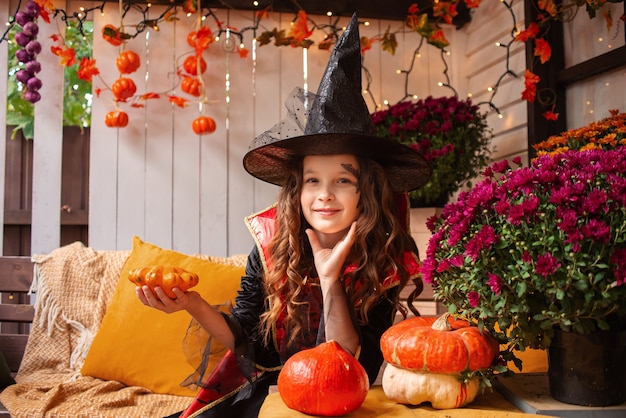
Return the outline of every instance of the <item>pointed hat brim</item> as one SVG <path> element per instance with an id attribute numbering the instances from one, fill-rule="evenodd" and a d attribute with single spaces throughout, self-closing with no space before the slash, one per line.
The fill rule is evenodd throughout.
<path id="1" fill-rule="evenodd" d="M 394 140 L 376 136 L 371 118 L 361 91 L 361 65 L 360 38 L 358 30 L 358 20 L 355 14 L 334 48 L 316 94 L 297 88 L 286 101 L 288 115 L 279 123 L 253 140 L 243 160 L 244 168 L 253 176 L 270 183 L 283 186 L 292 171 L 295 159 L 310 155 L 352 154 L 373 159 L 382 165 L 395 192 L 407 192 L 417 189 L 429 181 L 432 171 L 430 165 L 420 153 Z"/>
<path id="2" fill-rule="evenodd" d="M 406 192 L 414 190 L 424 185 L 429 181 L 432 171 L 430 166 L 421 154 L 393 140 L 368 135 L 348 133 L 328 133 L 322 134 L 304 135 L 279 141 L 257 148 L 254 152 L 246 154 L 244 161 L 244 168 L 252 175 L 262 180 L 279 186 L 283 186 L 290 173 L 295 160 L 299 157 L 311 155 L 352 154 L 370 158 L 380 163 L 386 173 L 393 191 L 398 192 Z"/>

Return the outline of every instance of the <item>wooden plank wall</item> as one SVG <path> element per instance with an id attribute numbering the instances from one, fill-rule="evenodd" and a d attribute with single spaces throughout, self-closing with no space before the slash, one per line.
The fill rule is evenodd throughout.
<path id="1" fill-rule="evenodd" d="M 507 64 L 505 49 L 495 43 L 508 44 L 511 40 L 511 34 L 514 24 L 511 14 L 501 1 L 486 1 L 481 3 L 478 13 L 474 14 L 472 22 L 463 29 L 467 34 L 467 52 L 465 58 L 464 74 L 467 78 L 467 89 L 465 94 L 471 94 L 474 103 L 488 102 L 493 95 L 487 88 L 494 87 L 499 77 L 506 72 Z M 526 102 L 521 100 L 521 93 L 523 89 L 523 76 L 525 68 L 525 45 L 516 41 L 510 49 L 509 67 L 517 76 L 508 75 L 504 77 L 492 101 L 502 114 L 502 118 L 493 110 L 489 112 L 488 123 L 494 132 L 492 159 L 498 160 L 519 155 L 527 162 L 527 121 Z M 522 1 L 510 2 L 514 11 L 518 30 L 523 30 L 524 26 L 524 6 Z"/>
<path id="2" fill-rule="evenodd" d="M 104 115 L 113 108 L 110 92 L 105 89 L 93 103 L 90 146 L 88 219 L 89 223 L 89 244 L 97 249 L 130 249 L 133 234 L 161 246 L 189 253 L 224 255 L 248 252 L 253 245 L 242 218 L 273 203 L 277 191 L 275 187 L 253 179 L 242 169 L 241 160 L 251 139 L 280 120 L 284 113 L 283 101 L 295 86 L 306 86 L 315 92 L 329 54 L 312 47 L 308 52 L 305 79 L 302 49 L 267 45 L 253 49 L 252 36 L 247 35 L 246 47 L 257 55 L 244 60 L 215 44 L 204 54 L 209 68 L 204 77 L 209 90 L 207 113 L 217 121 L 217 131 L 210 136 L 198 137 L 191 132 L 190 123 L 199 113 L 197 104 L 180 110 L 161 99 L 148 101 L 142 109 L 121 105 L 131 118 L 129 126 L 118 131 L 104 126 Z M 32 253 L 48 252 L 60 244 L 57 233 L 62 203 L 59 198 L 61 146 L 58 135 L 60 123 L 45 116 L 46 110 L 59 111 L 54 96 L 59 69 L 58 59 L 45 48 L 40 57 L 48 81 L 38 108 L 35 144 L 42 143 L 40 151 L 35 151 L 33 191 L 33 212 Z M 478 102 L 485 99 L 484 89 L 501 74 L 504 52 L 492 42 L 510 33 L 511 25 L 500 2 L 483 2 L 471 24 L 459 31 L 449 27 L 445 34 L 452 42 L 448 64 L 451 83 L 462 97 L 471 91 Z M 160 25 L 160 32 L 147 31 L 128 43 L 127 47 L 139 53 L 143 60 L 139 71 L 131 75 L 141 92 L 155 91 L 163 93 L 177 85 L 176 66 L 187 51 L 186 37 L 196 21 L 179 15 L 178 20 Z M 398 50 L 393 57 L 376 45 L 365 55 L 365 64 L 372 76 L 371 90 L 376 102 L 396 102 L 404 96 L 404 78 L 395 71 L 409 67 L 417 41 L 417 35 L 407 34 L 400 37 Z M 491 114 L 490 121 L 496 131 L 497 158 L 525 153 L 525 104 L 520 101 L 521 79 L 515 78 L 502 85 L 497 97 L 504 119 Z M 451 91 L 439 86 L 444 68 L 438 49 L 425 45 L 409 82 L 409 91 L 420 97 L 450 95 Z M 119 50 L 103 41 L 99 35 L 101 27 L 107 23 L 119 24 L 119 12 L 116 3 L 107 3 L 103 14 L 95 13 L 94 55 L 103 78 L 95 81 L 94 88 L 105 88 L 118 77 L 114 62 Z M 251 25 L 252 12 L 217 10 L 218 17 L 229 25 L 239 28 Z M 371 20 L 371 26 L 361 26 L 362 34 L 370 36 L 402 26 L 402 22 Z M 289 28 L 293 15 L 272 14 L 271 20 L 263 21 L 263 29 Z M 89 3 L 82 0 L 54 3 L 69 11 Z M 515 68 L 523 69 L 522 46 L 515 54 Z M 17 1 L 11 0 L 8 11 L 3 1 L 0 11 L 6 17 Z M 124 22 L 139 18 L 130 13 Z M 7 64 L 4 54 L 0 59 L 0 66 Z M 154 6 L 154 16 L 160 13 L 159 7 Z M 231 87 L 225 88 L 228 74 Z M 371 111 L 375 104 L 367 98 Z M 328 17 L 313 17 L 319 22 Z"/>

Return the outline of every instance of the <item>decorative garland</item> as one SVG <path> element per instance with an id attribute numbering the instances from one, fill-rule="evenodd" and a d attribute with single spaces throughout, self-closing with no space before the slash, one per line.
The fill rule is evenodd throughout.
<path id="1" fill-rule="evenodd" d="M 128 123 L 127 115 L 116 107 L 119 103 L 133 101 L 133 106 L 140 107 L 143 100 L 159 98 L 161 94 L 149 93 L 136 96 L 136 87 L 131 79 L 123 76 L 140 61 L 125 49 L 126 42 L 148 29 L 158 30 L 160 24 L 174 20 L 177 12 L 181 10 L 189 16 L 196 14 L 198 19 L 197 29 L 189 34 L 188 42 L 195 52 L 186 58 L 178 72 L 181 91 L 199 100 L 200 108 L 206 100 L 204 83 L 201 75 L 207 67 L 201 54 L 223 35 L 242 58 L 246 58 L 249 52 L 244 46 L 244 36 L 250 31 L 258 46 L 267 45 L 273 41 L 274 45 L 309 48 L 316 44 L 309 38 L 315 30 L 324 31 L 324 38 L 316 46 L 321 49 L 331 49 L 343 29 L 338 25 L 339 17 L 329 24 L 316 24 L 303 9 L 298 11 L 289 31 L 274 29 L 257 34 L 261 20 L 269 17 L 271 5 L 255 12 L 252 26 L 239 30 L 221 22 L 211 9 L 203 7 L 200 0 L 186 0 L 181 4 L 169 4 L 157 18 L 149 18 L 150 3 L 141 5 L 120 0 L 120 26 L 106 25 L 102 32 L 103 38 L 113 45 L 122 47 L 117 61 L 123 62 L 119 78 L 109 87 L 115 98 L 116 111 L 107 113 L 106 126 L 123 127 Z M 540 0 L 535 3 L 539 13 L 537 22 L 531 22 L 525 30 L 519 32 L 511 2 L 501 0 L 502 4 L 509 10 L 513 22 L 510 42 L 498 45 L 506 50 L 506 67 L 494 86 L 490 87 L 491 95 L 488 101 L 481 102 L 502 116 L 494 101 L 499 85 L 508 76 L 519 77 L 510 67 L 510 49 L 514 42 L 525 42 L 534 44 L 534 54 L 538 61 L 525 70 L 525 88 L 521 95 L 522 100 L 534 102 L 538 95 L 536 87 L 540 79 L 533 71 L 534 66 L 546 63 L 551 57 L 551 48 L 545 37 L 552 21 L 570 21 L 583 5 L 592 19 L 601 10 L 609 30 L 614 23 L 609 9 L 603 8 L 606 2 L 619 3 L 625 0 L 566 0 L 558 5 L 552 0 Z M 96 11 L 103 12 L 106 1 L 96 6 L 69 14 L 64 10 L 55 8 L 50 0 L 30 0 L 21 11 L 21 0 L 0 42 L 6 39 L 12 25 L 20 25 L 22 29 L 15 37 L 15 41 L 25 48 L 19 51 L 18 59 L 25 65 L 16 78 L 24 85 L 24 97 L 33 104 L 40 99 L 41 82 L 35 75 L 42 69 L 36 59 L 42 45 L 36 40 L 38 17 L 50 24 L 50 15 L 65 22 L 75 20 L 81 33 L 89 14 Z M 449 43 L 444 34 L 441 24 L 452 24 L 460 1 L 469 9 L 479 8 L 480 0 L 438 0 L 420 9 L 416 3 L 408 8 L 405 26 L 421 36 L 409 68 L 400 71 L 405 77 L 405 95 L 400 101 L 416 95 L 409 92 L 408 80 L 425 41 L 441 51 L 445 81 L 439 84 L 459 96 L 450 83 L 447 61 Z M 393 54 L 397 46 L 396 36 L 402 29 L 395 31 L 388 29 L 384 34 L 370 38 L 362 37 L 362 53 L 366 52 L 376 43 L 380 43 L 382 49 Z M 63 65 L 70 66 L 77 62 L 74 51 L 64 45 L 61 35 L 52 38 L 57 45 L 51 46 L 51 51 L 59 56 Z M 77 73 L 79 77 L 88 80 L 99 73 L 94 59 L 83 56 Z M 194 125 L 194 132 L 202 134 L 211 133 L 215 128 L 213 120 L 203 119 Z M 545 108 L 544 117 L 549 120 L 558 120 L 558 114 L 554 113 L 555 97 L 541 103 Z M 130 10 L 138 11 L 144 18 L 132 25 L 123 25 L 124 20 Z M 169 101 L 181 107 L 189 106 L 189 99 L 173 94 L 166 94 Z M 381 108 L 370 93 L 371 76 L 365 67 L 366 77 L 365 91 L 374 102 L 377 109 Z M 212 31 L 205 23 L 209 18 L 218 30 Z M 104 90 L 95 88 L 96 96 Z M 233 37 L 238 40 L 238 46 L 232 42 Z M 626 20 L 623 13 L 619 21 Z"/>

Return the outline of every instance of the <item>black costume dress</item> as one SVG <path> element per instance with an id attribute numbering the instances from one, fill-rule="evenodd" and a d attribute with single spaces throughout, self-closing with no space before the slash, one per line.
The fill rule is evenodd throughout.
<path id="1" fill-rule="evenodd" d="M 266 228 L 256 236 L 257 246 L 250 252 L 239 292 L 231 314 L 223 314 L 235 337 L 235 352 L 229 351 L 207 380 L 200 383 L 203 388 L 186 410 L 171 417 L 221 417 L 252 418 L 257 416 L 270 386 L 275 385 L 281 367 L 292 354 L 307 348 L 311 348 L 325 341 L 324 334 L 322 297 L 318 279 L 307 279 L 307 300 L 309 304 L 309 332 L 293 345 L 289 345 L 280 330 L 280 323 L 274 329 L 274 344 L 265 344 L 259 330 L 260 316 L 265 310 L 266 296 L 263 279 L 267 261 L 262 257 L 273 231 Z M 358 359 L 367 372 L 371 385 L 377 377 L 383 361 L 380 345 L 381 335 L 393 324 L 393 301 L 398 291 L 398 277 L 390 276 L 383 284 L 385 293 L 368 313 L 369 323 L 358 327 L 361 345 Z M 406 252 L 404 263 L 412 279 L 416 279 L 419 269 L 417 255 Z M 268 218 L 273 223 L 274 208 L 270 208 Z"/>

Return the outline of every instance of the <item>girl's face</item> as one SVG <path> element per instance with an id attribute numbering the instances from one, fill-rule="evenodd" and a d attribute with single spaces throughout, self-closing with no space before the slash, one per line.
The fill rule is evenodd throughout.
<path id="1" fill-rule="evenodd" d="M 358 185 L 358 178 L 360 169 L 356 156 L 348 154 L 336 155 L 306 156 L 303 161 L 303 184 L 300 198 L 303 215 L 315 232 L 321 245 L 326 248 L 332 248 L 345 235 L 347 231 L 360 214 L 359 204 L 360 192 Z"/>

